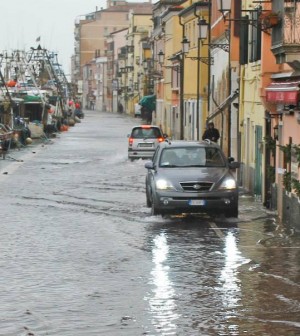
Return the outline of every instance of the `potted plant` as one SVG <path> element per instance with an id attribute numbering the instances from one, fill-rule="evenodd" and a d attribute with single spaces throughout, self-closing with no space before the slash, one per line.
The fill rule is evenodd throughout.
<path id="1" fill-rule="evenodd" d="M 284 157 L 286 162 L 289 163 L 291 162 L 292 150 L 292 144 L 288 144 L 284 145 L 278 145 L 279 149 L 284 153 Z"/>
<path id="2" fill-rule="evenodd" d="M 295 192 L 297 196 L 299 200 L 300 198 L 300 181 L 294 178 L 292 178 L 292 186 L 295 191 Z"/>
<path id="3" fill-rule="evenodd" d="M 275 181 L 275 167 L 273 166 L 268 166 L 266 170 L 266 173 L 267 177 L 272 185 Z"/>
<path id="4" fill-rule="evenodd" d="M 266 29 L 271 28 L 277 25 L 281 22 L 281 17 L 279 13 L 268 10 L 269 11 L 265 11 L 260 15 L 259 19 L 261 23 L 263 29 Z"/>
<path id="5" fill-rule="evenodd" d="M 273 156 L 275 156 L 276 148 L 276 140 L 270 136 L 266 136 L 265 138 L 264 136 L 264 140 L 266 148 L 266 149 L 270 150 Z"/>
<path id="6" fill-rule="evenodd" d="M 289 172 L 285 172 L 283 176 L 283 185 L 286 191 L 286 192 L 290 193 L 292 189 L 292 182 L 291 173 Z"/>

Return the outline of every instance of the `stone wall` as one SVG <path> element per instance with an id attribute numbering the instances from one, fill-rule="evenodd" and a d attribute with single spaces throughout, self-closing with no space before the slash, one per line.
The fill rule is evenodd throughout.
<path id="1" fill-rule="evenodd" d="M 298 198 L 292 194 L 288 193 L 283 195 L 283 211 L 282 218 L 283 222 L 287 224 L 288 228 L 289 227 L 295 228 L 299 233 L 300 231 L 300 202 Z"/>

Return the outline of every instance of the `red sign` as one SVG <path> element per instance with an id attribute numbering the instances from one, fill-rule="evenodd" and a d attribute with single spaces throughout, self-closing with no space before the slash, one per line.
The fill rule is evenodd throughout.
<path id="1" fill-rule="evenodd" d="M 289 105 L 297 105 L 298 101 L 298 92 L 300 91 L 272 91 L 267 90 L 266 93 L 266 99 L 268 102 L 275 103 L 279 103 Z"/>

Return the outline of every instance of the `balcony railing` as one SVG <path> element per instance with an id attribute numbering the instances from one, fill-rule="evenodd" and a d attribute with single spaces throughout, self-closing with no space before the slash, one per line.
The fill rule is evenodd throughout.
<path id="1" fill-rule="evenodd" d="M 282 8 L 281 17 L 281 22 L 273 27 L 271 32 L 272 36 L 272 45 L 271 49 L 278 63 L 289 63 L 293 67 L 300 68 L 300 24 L 299 26 L 300 18 L 300 2 L 285 2 Z"/>

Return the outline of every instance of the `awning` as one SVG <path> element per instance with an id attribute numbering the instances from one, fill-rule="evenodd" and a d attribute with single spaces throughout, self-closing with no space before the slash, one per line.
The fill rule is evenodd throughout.
<path id="1" fill-rule="evenodd" d="M 265 89 L 266 91 L 266 100 L 267 102 L 283 104 L 290 105 L 297 105 L 299 100 L 300 85 L 300 81 L 295 81 L 291 82 L 273 82 Z"/>
<path id="2" fill-rule="evenodd" d="M 150 110 L 151 112 L 156 110 L 156 95 L 150 95 L 142 97 L 138 103 L 140 105 Z"/>
<path id="3" fill-rule="evenodd" d="M 231 93 L 231 95 L 226 98 L 225 101 L 223 101 L 221 105 L 219 105 L 217 109 L 211 114 L 207 117 L 207 121 L 209 121 L 216 117 L 219 114 L 225 109 L 237 98 L 239 94 L 239 90 L 238 89 Z"/>
<path id="4" fill-rule="evenodd" d="M 27 95 L 23 97 L 25 105 L 26 104 L 30 103 L 33 104 L 31 103 L 35 104 L 39 104 L 42 103 L 42 100 L 40 96 Z"/>

